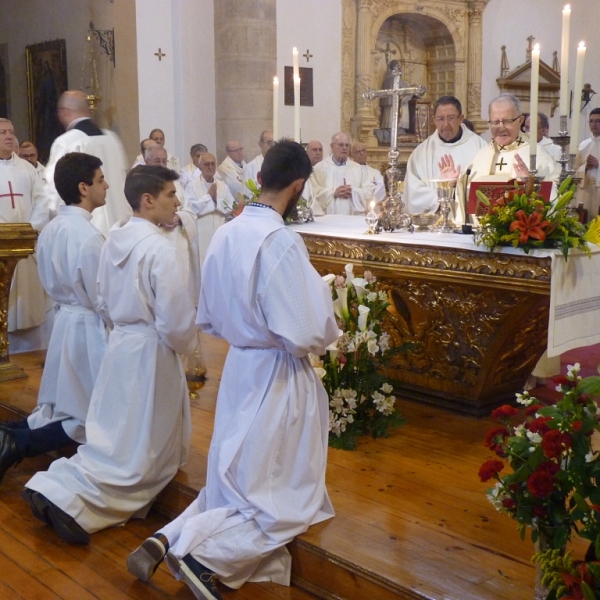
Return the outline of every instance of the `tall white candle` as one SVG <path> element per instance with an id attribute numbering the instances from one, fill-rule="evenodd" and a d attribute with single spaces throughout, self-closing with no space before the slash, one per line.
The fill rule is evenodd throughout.
<path id="1" fill-rule="evenodd" d="M 583 73 L 585 53 L 586 51 L 585 42 L 581 41 L 577 50 L 577 56 L 573 97 L 573 114 L 571 124 L 570 154 L 576 154 L 578 149 L 579 141 L 580 114 L 581 104 L 581 94 L 583 86 Z"/>
<path id="2" fill-rule="evenodd" d="M 300 81 L 301 83 L 300 77 L 295 77 L 294 80 L 294 139 L 296 142 L 300 142 Z"/>
<path id="3" fill-rule="evenodd" d="M 273 126 L 272 124 L 273 132 L 273 138 L 276 142 L 279 137 L 279 82 L 278 77 L 275 76 L 273 79 Z"/>
<path id="4" fill-rule="evenodd" d="M 539 76 L 540 44 L 535 44 L 532 53 L 531 75 L 530 96 L 530 155 L 537 155 L 537 150 L 538 120 L 537 118 L 538 108 Z"/>
<path id="5" fill-rule="evenodd" d="M 294 47 L 293 50 L 293 76 L 294 80 L 299 77 L 299 60 L 298 51 L 296 47 Z"/>
<path id="6" fill-rule="evenodd" d="M 560 116 L 564 116 L 568 115 L 569 95 L 568 74 L 569 68 L 569 47 L 570 25 L 570 20 L 571 10 L 570 5 L 565 5 L 562 14 L 561 60 L 560 65 L 561 74 L 559 103 L 560 112 Z"/>

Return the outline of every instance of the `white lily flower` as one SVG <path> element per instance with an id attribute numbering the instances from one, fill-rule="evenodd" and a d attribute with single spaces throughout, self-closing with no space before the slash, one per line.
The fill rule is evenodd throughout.
<path id="1" fill-rule="evenodd" d="M 576 363 L 573 365 L 567 365 L 567 377 L 571 378 L 575 378 L 579 372 L 581 368 L 581 367 L 580 363 Z"/>
<path id="2" fill-rule="evenodd" d="M 370 309 L 363 305 L 358 305 L 358 312 L 359 314 L 358 319 L 358 326 L 360 331 L 362 332 L 366 331 L 367 327 L 368 317 L 369 317 Z"/>
<path id="3" fill-rule="evenodd" d="M 368 293 L 368 291 L 366 288 L 367 282 L 364 278 L 360 278 L 356 277 L 351 280 L 352 284 L 356 291 L 359 301 L 363 299 Z"/>
<path id="4" fill-rule="evenodd" d="M 532 443 L 536 444 L 540 444 L 542 440 L 542 438 L 540 434 L 536 432 L 527 431 L 527 437 Z"/>
<path id="5" fill-rule="evenodd" d="M 594 458 L 594 453 L 595 452 L 591 451 L 585 455 L 585 461 L 588 463 L 593 462 Z"/>
<path id="6" fill-rule="evenodd" d="M 328 285 L 331 286 L 335 280 L 336 276 L 333 274 L 327 274 L 322 277 L 323 281 Z"/>
<path id="7" fill-rule="evenodd" d="M 346 278 L 347 282 L 351 282 L 354 278 L 354 274 L 353 270 L 354 266 L 350 263 L 345 266 L 345 268 Z"/>
<path id="8" fill-rule="evenodd" d="M 343 287 L 344 288 L 336 288 L 337 296 L 338 296 L 333 302 L 334 308 L 334 312 L 338 318 L 343 319 L 347 319 L 349 315 L 348 307 L 347 302 L 347 288 Z"/>
<path id="9" fill-rule="evenodd" d="M 375 302 L 378 298 L 378 296 L 377 292 L 369 292 L 366 297 L 367 297 L 367 300 L 371 302 Z"/>
<path id="10" fill-rule="evenodd" d="M 525 437 L 526 433 L 525 427 L 524 424 L 520 424 L 514 428 L 514 436 L 517 437 Z"/>
<path id="11" fill-rule="evenodd" d="M 533 402 L 535 399 L 528 394 L 530 393 L 526 391 L 521 394 L 522 393 L 516 393 L 516 399 L 518 403 L 523 405 L 526 406 L 530 406 Z"/>

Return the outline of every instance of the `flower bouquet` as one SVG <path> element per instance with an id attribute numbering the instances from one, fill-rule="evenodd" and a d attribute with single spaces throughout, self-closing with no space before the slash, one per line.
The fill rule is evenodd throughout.
<path id="1" fill-rule="evenodd" d="M 258 199 L 260 193 L 260 189 L 252 179 L 247 179 L 244 183 L 246 187 L 252 194 L 252 198 L 248 198 L 242 193 L 238 192 L 233 202 L 232 206 L 229 206 L 227 202 L 224 202 L 224 205 L 227 210 L 231 210 L 232 218 L 239 216 L 247 204 Z"/>
<path id="2" fill-rule="evenodd" d="M 562 554 L 573 533 L 590 541 L 592 548 L 600 557 L 600 454 L 592 448 L 592 434 L 600 429 L 600 413 L 596 399 L 600 396 L 600 377 L 596 376 L 583 379 L 579 376 L 580 365 L 568 366 L 568 375 L 556 378 L 557 390 L 563 395 L 558 401 L 550 403 L 541 402 L 526 392 L 517 395 L 517 401 L 524 406 L 524 420 L 516 418 L 522 411 L 507 404 L 497 409 L 491 415 L 502 423 L 488 432 L 485 443 L 498 457 L 484 462 L 479 471 L 480 479 L 484 482 L 494 479 L 498 482 L 487 493 L 489 499 L 497 510 L 516 520 L 522 540 L 529 528 L 533 542 L 542 541 L 547 550 L 535 557 L 537 561 L 549 563 Z M 500 476 L 505 467 L 504 459 L 512 471 Z M 574 578 L 577 572 L 574 566 L 570 572 Z M 595 598 L 595 596 L 572 596 L 582 598 Z"/>
<path id="3" fill-rule="evenodd" d="M 547 202 L 534 191 L 532 179 L 524 190 L 515 184 L 515 189 L 507 191 L 504 196 L 493 203 L 480 190 L 476 190 L 478 198 L 488 211 L 478 219 L 482 230 L 476 237 L 476 243 L 484 245 L 492 250 L 497 246 L 508 245 L 521 248 L 527 253 L 531 250 L 537 248 L 560 247 L 566 260 L 570 248 L 577 248 L 590 254 L 588 243 L 600 244 L 600 218 L 594 219 L 587 227 L 579 222 L 578 215 L 574 214 L 569 205 L 575 193 L 576 187 L 569 176 L 561 185 L 558 191 L 558 197 L 552 202 Z"/>
<path id="4" fill-rule="evenodd" d="M 319 375 L 329 397 L 329 442 L 332 447 L 351 450 L 356 448 L 356 438 L 369 433 L 375 438 L 387 436 L 389 431 L 402 425 L 404 419 L 395 406 L 395 398 L 392 387 L 380 371 L 393 353 L 400 351 L 405 347 L 391 347 L 390 336 L 382 330 L 381 321 L 389 304 L 386 292 L 379 290 L 377 281 L 370 271 L 365 271 L 362 278 L 354 276 L 353 265 L 349 264 L 345 268 L 346 276 L 327 275 L 323 279 L 331 286 L 334 309 L 339 326 L 343 333 L 339 339 L 327 349 L 327 353 L 323 357 L 310 356 L 313 366 Z"/>

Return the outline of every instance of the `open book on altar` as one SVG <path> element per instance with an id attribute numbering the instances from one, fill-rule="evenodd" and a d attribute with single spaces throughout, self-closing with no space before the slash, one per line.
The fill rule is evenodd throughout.
<path id="1" fill-rule="evenodd" d="M 525 192 L 524 183 L 519 183 L 518 187 L 515 187 L 516 178 L 508 181 L 471 181 L 469 191 L 467 203 L 467 213 L 477 216 L 487 213 L 489 209 L 485 204 L 481 203 L 477 196 L 477 190 L 480 190 L 490 201 L 492 205 L 496 204 L 498 200 L 504 196 L 505 192 L 510 191 L 517 191 L 521 194 Z M 538 193 L 545 201 L 549 202 L 552 190 L 552 181 L 542 181 Z"/>

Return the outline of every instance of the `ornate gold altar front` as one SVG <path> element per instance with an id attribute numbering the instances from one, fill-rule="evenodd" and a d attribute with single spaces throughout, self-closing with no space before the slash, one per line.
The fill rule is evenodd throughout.
<path id="1" fill-rule="evenodd" d="M 343 273 L 345 264 L 352 262 L 361 271 L 366 268 L 372 270 L 389 294 L 388 330 L 395 343 L 416 342 L 418 348 L 394 358 L 389 375 L 399 382 L 398 389 L 402 396 L 450 408 L 478 416 L 488 414 L 491 408 L 514 398 L 515 392 L 520 390 L 546 348 L 550 300 L 551 258 L 463 250 L 433 246 L 396 243 L 380 241 L 376 235 L 366 240 L 346 239 L 303 232 L 298 228 L 307 246 L 311 261 L 320 273 Z"/>
<path id="2" fill-rule="evenodd" d="M 10 288 L 15 267 L 18 261 L 33 253 L 38 234 L 29 223 L 15 223 L 11 224 L 0 224 L 0 381 L 24 377 L 28 377 L 22 369 L 12 364 L 9 359 L 8 328 L 8 313 Z"/>

